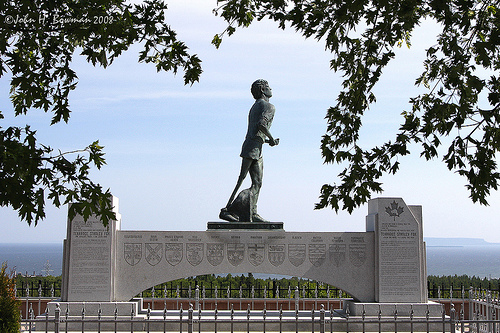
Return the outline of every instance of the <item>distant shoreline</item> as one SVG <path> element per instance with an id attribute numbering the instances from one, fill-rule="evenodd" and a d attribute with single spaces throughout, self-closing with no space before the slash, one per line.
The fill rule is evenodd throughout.
<path id="1" fill-rule="evenodd" d="M 426 254 L 428 275 L 439 276 L 447 276 L 462 275 L 492 278 L 500 278 L 500 243 L 490 243 L 476 239 L 445 239 L 448 241 L 443 243 L 441 239 L 430 239 L 425 239 L 427 246 Z M 8 269 L 13 269 L 19 273 L 29 275 L 43 275 L 48 272 L 54 276 L 62 275 L 62 266 L 63 248 L 62 243 L 0 243 L 0 263 L 7 261 Z"/>

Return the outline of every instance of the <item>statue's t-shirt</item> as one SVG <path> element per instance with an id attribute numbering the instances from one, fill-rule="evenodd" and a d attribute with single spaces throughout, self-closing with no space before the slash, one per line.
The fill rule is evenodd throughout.
<path id="1" fill-rule="evenodd" d="M 262 156 L 262 144 L 265 142 L 266 136 L 258 127 L 262 126 L 270 130 L 271 125 L 274 117 L 275 109 L 274 105 L 262 99 L 258 99 L 253 105 L 249 112 L 248 121 L 248 128 L 245 140 L 242 146 L 242 150 L 240 156 L 244 158 L 248 158 L 256 160 L 260 159 Z"/>

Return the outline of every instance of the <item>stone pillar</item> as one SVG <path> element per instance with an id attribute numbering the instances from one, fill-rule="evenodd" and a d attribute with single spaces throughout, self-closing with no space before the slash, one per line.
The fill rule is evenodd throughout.
<path id="1" fill-rule="evenodd" d="M 64 241 L 62 293 L 61 297 L 62 301 L 92 302 L 101 301 L 106 302 L 114 300 L 115 296 L 114 288 L 116 261 L 115 257 L 116 245 L 116 232 L 120 230 L 121 218 L 118 212 L 118 198 L 111 197 L 113 209 L 117 217 L 117 221 L 112 221 L 105 227 L 100 220 L 92 216 L 86 221 L 79 215 L 75 216 L 71 221 L 68 217 L 67 228 L 67 237 Z"/>
<path id="2" fill-rule="evenodd" d="M 422 206 L 407 206 L 401 198 L 379 198 L 368 201 L 367 231 L 373 231 L 375 236 L 375 301 L 382 303 L 392 303 L 401 302 L 422 303 L 427 302 L 425 250 L 423 241 L 422 220 Z"/>

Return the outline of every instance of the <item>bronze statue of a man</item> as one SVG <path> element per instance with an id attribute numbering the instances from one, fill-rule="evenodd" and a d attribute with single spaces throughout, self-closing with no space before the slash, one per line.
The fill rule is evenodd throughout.
<path id="1" fill-rule="evenodd" d="M 242 163 L 240 172 L 237 183 L 233 191 L 225 208 L 221 210 L 219 217 L 224 220 L 236 222 L 267 222 L 257 214 L 257 201 L 262 184 L 263 172 L 262 145 L 267 142 L 270 146 L 278 145 L 280 139 L 274 139 L 270 132 L 270 128 L 274 117 L 275 107 L 268 101 L 272 95 L 272 91 L 267 81 L 260 79 L 252 83 L 251 92 L 256 100 L 250 110 L 248 118 L 248 128 L 245 140 L 243 144 L 241 153 Z M 243 191 L 235 198 L 237 192 L 249 172 L 251 179 L 251 187 Z"/>

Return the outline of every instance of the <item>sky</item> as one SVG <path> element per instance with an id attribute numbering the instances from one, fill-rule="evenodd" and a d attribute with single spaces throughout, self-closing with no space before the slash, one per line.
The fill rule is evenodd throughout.
<path id="1" fill-rule="evenodd" d="M 324 49 L 324 42 L 304 38 L 292 29 L 281 31 L 274 22 L 260 21 L 225 38 L 219 50 L 210 43 L 214 35 L 223 31 L 226 26 L 222 19 L 213 15 L 214 1 L 198 0 L 194 1 L 168 0 L 167 21 L 191 50 L 202 59 L 203 73 L 198 84 L 184 86 L 181 72 L 176 77 L 170 72 L 157 73 L 154 65 L 137 63 L 139 46 L 133 46 L 106 69 L 96 68 L 76 54 L 72 65 L 79 78 L 77 89 L 70 94 L 71 117 L 69 122 L 49 126 L 51 115 L 35 110 L 24 116 L 14 117 L 8 94 L 9 82 L 7 78 L 0 79 L 0 104 L 6 117 L 1 126 L 30 124 L 37 132 L 39 141 L 63 152 L 83 148 L 97 139 L 104 148 L 107 165 L 91 173 L 93 179 L 118 198 L 123 230 L 206 230 L 207 222 L 218 221 L 219 211 L 226 203 L 236 183 L 241 162 L 239 155 L 246 131 L 248 112 L 254 101 L 250 92 L 251 83 L 259 78 L 267 79 L 274 92 L 270 101 L 277 107 L 270 133 L 281 139 L 278 146 L 264 148 L 264 178 L 258 205 L 258 213 L 267 220 L 284 222 L 285 231 L 365 231 L 366 204 L 350 214 L 329 209 L 314 210 L 322 184 L 337 182 L 342 165 L 324 165 L 320 150 L 320 140 L 326 129 L 325 111 L 335 104 L 342 80 L 341 74 L 330 70 L 329 65 L 332 55 Z M 487 207 L 472 203 L 464 186 L 465 180 L 448 170 L 440 160 L 426 161 L 420 158 L 418 147 L 413 147 L 412 155 L 400 159 L 401 167 L 397 174 L 382 177 L 384 192 L 372 197 L 402 197 L 408 205 L 422 205 L 424 237 L 441 237 L 482 238 L 490 242 L 500 242 L 500 194 L 493 191 Z M 408 100 L 423 90 L 414 86 L 414 80 L 421 71 L 425 50 L 434 43 L 437 29 L 431 22 L 425 22 L 414 34 L 411 48 L 396 49 L 396 59 L 386 69 L 375 91 L 377 99 L 364 118 L 360 141 L 362 146 L 377 145 L 392 139 L 402 120 L 401 111 L 410 109 Z M 10 207 L 0 207 L 0 243 L 61 243 L 66 235 L 67 207 L 57 208 L 47 205 L 47 218 L 34 227 L 20 220 Z M 250 187 L 248 178 L 240 189 Z"/>

